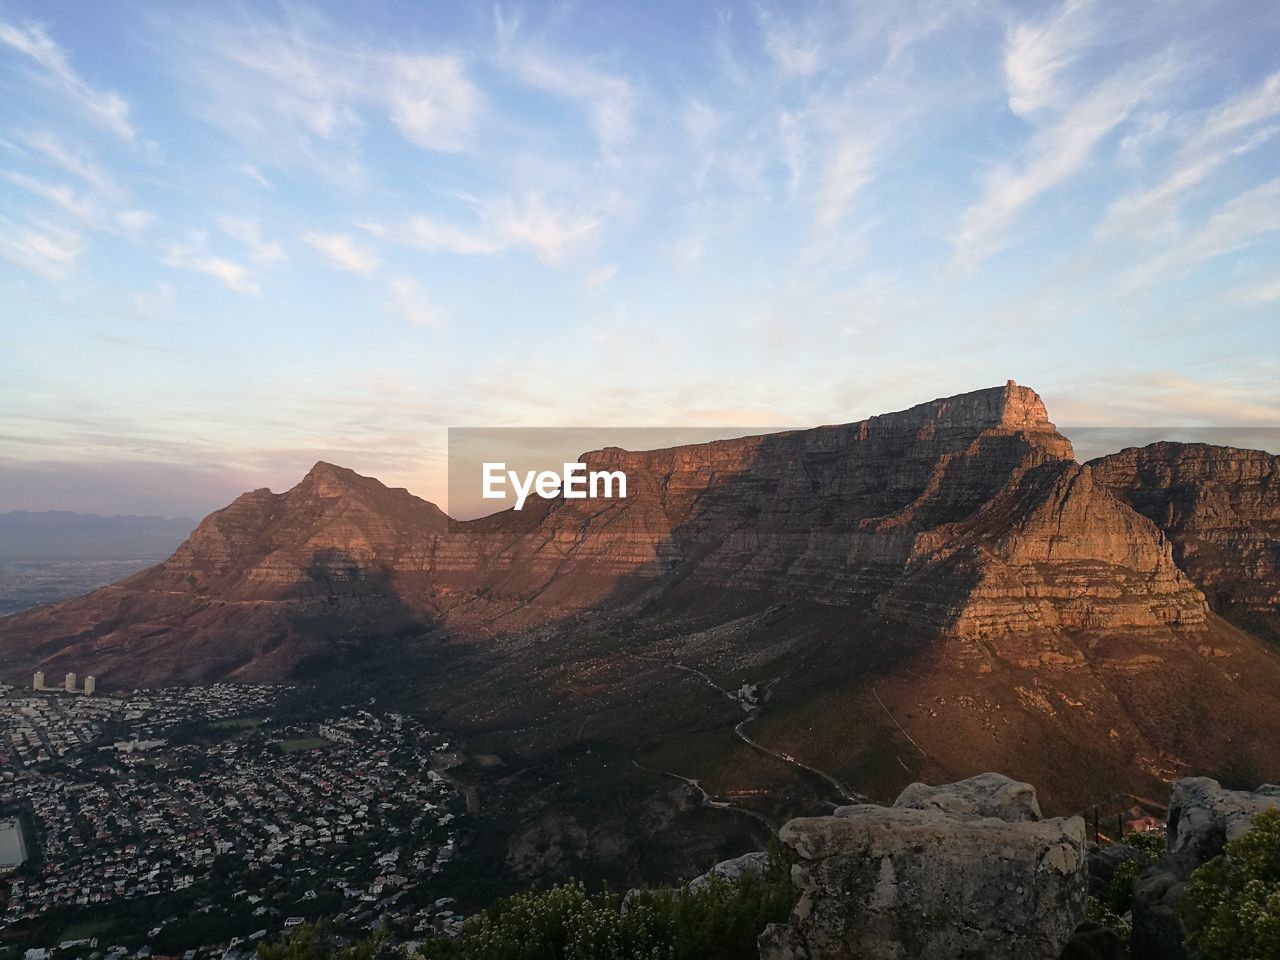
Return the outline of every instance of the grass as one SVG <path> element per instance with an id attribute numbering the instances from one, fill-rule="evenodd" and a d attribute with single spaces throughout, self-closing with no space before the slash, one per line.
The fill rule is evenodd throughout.
<path id="1" fill-rule="evenodd" d="M 281 741 L 277 744 L 284 754 L 315 749 L 330 746 L 330 741 L 320 737 L 307 737 Z"/>
<path id="2" fill-rule="evenodd" d="M 110 932 L 115 926 L 115 921 L 108 919 L 88 921 L 71 925 L 62 930 L 56 938 L 57 942 L 72 940 L 89 939 Z"/>
<path id="3" fill-rule="evenodd" d="M 262 721 L 260 718 L 252 717 L 239 717 L 215 721 L 210 725 L 215 729 L 254 729 L 261 725 Z"/>

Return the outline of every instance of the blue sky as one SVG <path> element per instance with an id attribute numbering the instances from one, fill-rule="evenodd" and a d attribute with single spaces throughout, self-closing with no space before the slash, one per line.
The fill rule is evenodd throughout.
<path id="1" fill-rule="evenodd" d="M 62 508 L 104 512 L 203 513 L 251 486 L 289 487 L 316 458 L 329 459 L 442 500 L 447 426 L 784 425 L 842 422 L 1014 378 L 1039 390 L 1058 424 L 1277 427 L 1280 410 L 1280 5 L 1262 2 L 1004 3 L 973 0 L 708 5 L 680 3 L 53 4 L 0 2 L 0 477 L 0 510 Z"/>

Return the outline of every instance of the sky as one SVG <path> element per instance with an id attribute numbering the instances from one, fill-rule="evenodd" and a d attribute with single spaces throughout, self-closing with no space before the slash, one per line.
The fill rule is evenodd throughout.
<path id="1" fill-rule="evenodd" d="M 0 1 L 0 508 L 200 516 L 249 488 L 288 489 L 317 458 L 335 462 L 443 502 L 447 427 L 794 426 L 848 421 L 1012 379 L 1038 390 L 1059 425 L 1280 428 L 1280 6 L 1273 2 L 928 0 L 694 4 L 675 2 L 60 3 Z"/>

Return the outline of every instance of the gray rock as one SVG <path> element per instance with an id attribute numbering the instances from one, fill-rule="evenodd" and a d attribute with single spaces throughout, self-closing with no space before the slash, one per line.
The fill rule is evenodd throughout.
<path id="1" fill-rule="evenodd" d="M 1034 788 L 1030 784 L 1016 781 L 997 773 L 983 773 L 952 784 L 933 786 L 922 783 L 914 783 L 905 788 L 894 803 L 896 808 L 938 809 L 958 817 L 993 817 L 1007 821 L 1039 821 L 1043 819 Z"/>
<path id="2" fill-rule="evenodd" d="M 712 875 L 728 880 L 736 880 L 748 875 L 757 875 L 763 872 L 768 860 L 768 854 L 764 852 L 753 852 L 718 863 L 705 873 L 689 882 L 689 890 L 695 891 L 708 884 Z"/>
<path id="3" fill-rule="evenodd" d="M 1166 854 L 1139 877 L 1134 887 L 1132 954 L 1135 960 L 1185 960 L 1188 955 L 1183 945 L 1184 934 L 1177 916 L 1177 909 L 1188 879 L 1196 868 L 1221 853 L 1227 842 L 1249 830 L 1256 815 L 1266 809 L 1280 806 L 1280 787 L 1267 784 L 1252 792 L 1225 790 L 1213 779 L 1198 777 L 1176 781 L 1171 791 Z"/>
<path id="4" fill-rule="evenodd" d="M 1123 940 L 1115 931 L 1087 920 L 1075 932 L 1061 955 L 1061 960 L 1129 960 L 1128 950 Z"/>
<path id="5" fill-rule="evenodd" d="M 1079 818 L 1042 820 L 1031 788 L 991 774 L 945 788 L 909 787 L 894 807 L 859 805 L 842 808 L 835 816 L 792 820 L 780 831 L 780 839 L 798 856 L 791 875 L 799 899 L 788 924 L 771 926 L 759 939 L 761 960 L 926 960 L 976 956 L 993 960 L 1056 960 L 1084 917 L 1086 845 L 1084 821 Z"/>
<path id="6" fill-rule="evenodd" d="M 1087 864 L 1088 874 L 1088 891 L 1090 896 L 1101 899 L 1107 895 L 1116 870 L 1122 864 L 1129 861 L 1143 862 L 1145 856 L 1137 848 L 1126 843 L 1112 843 L 1105 846 L 1091 849 L 1088 854 Z"/>

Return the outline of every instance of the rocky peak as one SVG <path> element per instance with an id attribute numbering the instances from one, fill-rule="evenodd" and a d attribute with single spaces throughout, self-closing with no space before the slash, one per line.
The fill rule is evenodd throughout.
<path id="1" fill-rule="evenodd" d="M 296 489 L 304 489 L 308 492 L 323 498 L 343 497 L 355 490 L 366 488 L 371 482 L 381 487 L 381 483 L 371 478 L 364 477 L 352 470 L 323 461 L 318 461 L 304 477 Z"/>
<path id="2" fill-rule="evenodd" d="M 1266 452 L 1211 445 L 1162 442 L 1139 448 L 1130 448 L 1090 462 L 1096 482 L 1156 524 L 1173 543 L 1176 562 L 1204 589 L 1217 611 L 1252 631 L 1280 640 L 1280 618 L 1276 613 L 1280 591 L 1280 458 Z"/>

